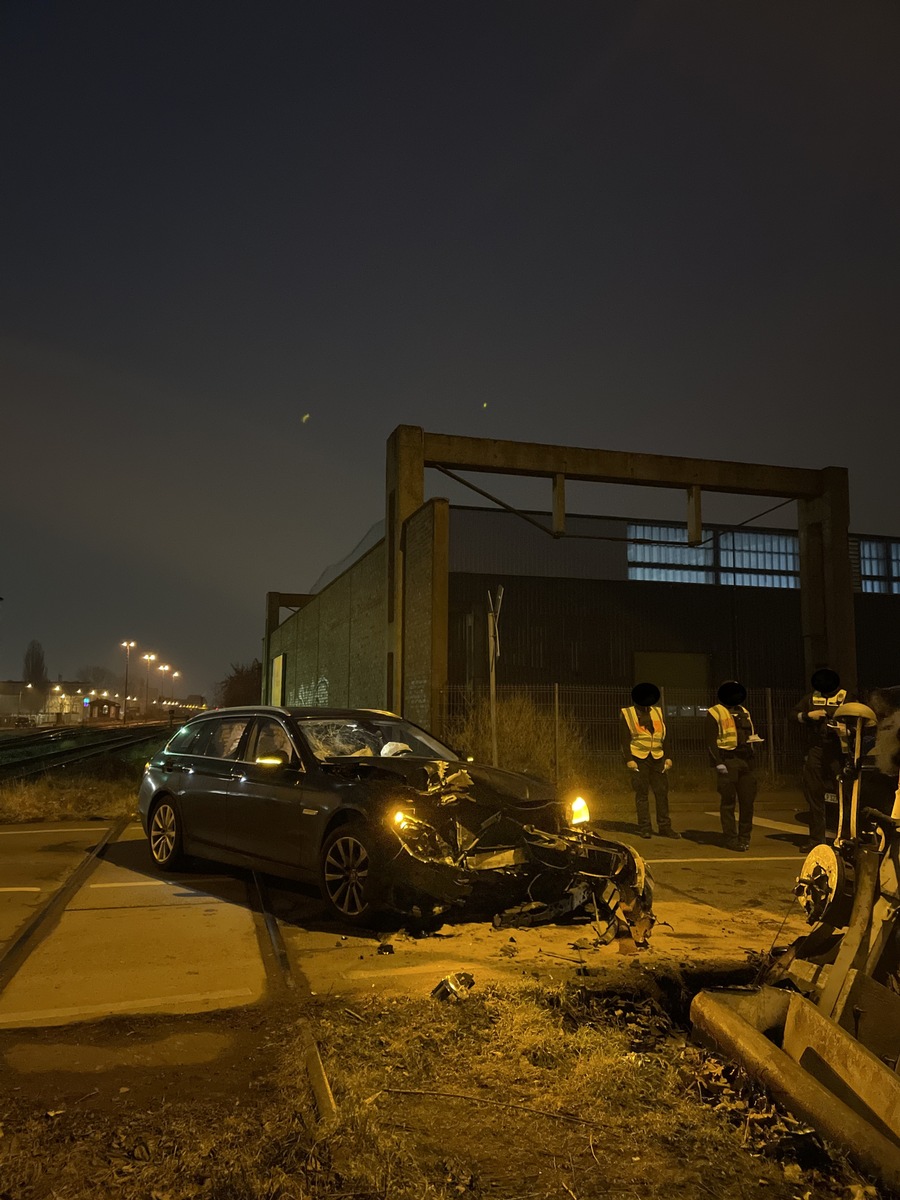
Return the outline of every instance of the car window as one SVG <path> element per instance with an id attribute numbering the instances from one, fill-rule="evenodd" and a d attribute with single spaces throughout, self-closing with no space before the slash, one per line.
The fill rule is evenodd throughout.
<path id="1" fill-rule="evenodd" d="M 332 757 L 386 757 L 409 754 L 418 757 L 435 758 L 454 761 L 458 755 L 431 736 L 402 720 L 368 716 L 357 718 L 315 718 L 300 720 L 298 724 L 314 755 L 320 760 Z"/>
<path id="2" fill-rule="evenodd" d="M 211 722 L 212 728 L 208 744 L 203 752 L 208 757 L 231 759 L 237 757 L 241 741 L 250 721 L 249 716 L 240 718 L 229 718 Z"/>
<path id="3" fill-rule="evenodd" d="M 166 747 L 167 751 L 177 753 L 186 753 L 197 750 L 198 746 L 207 739 L 210 722 L 203 722 L 198 724 L 184 726 L 171 738 Z"/>
<path id="4" fill-rule="evenodd" d="M 261 757 L 279 753 L 285 755 L 287 762 L 292 765 L 299 765 L 299 757 L 288 732 L 281 723 L 274 719 L 266 717 L 257 719 L 254 731 L 247 743 L 247 749 L 244 755 L 246 760 L 252 762 Z"/>

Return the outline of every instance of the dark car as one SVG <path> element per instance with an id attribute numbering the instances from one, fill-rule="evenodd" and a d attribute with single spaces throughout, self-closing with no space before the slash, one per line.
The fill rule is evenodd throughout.
<path id="1" fill-rule="evenodd" d="M 427 921 L 462 904 L 480 903 L 498 914 L 511 908 L 520 923 L 549 918 L 592 903 L 594 914 L 607 913 L 606 930 L 623 920 L 642 938 L 651 926 L 649 881 L 642 862 L 630 848 L 604 839 L 589 827 L 589 812 L 583 796 L 563 802 L 550 782 L 467 761 L 431 734 L 393 714 L 371 710 L 283 708 L 256 706 L 207 712 L 187 722 L 146 766 L 138 800 L 141 818 L 155 862 L 163 869 L 177 869 L 190 854 L 297 880 L 317 882 L 330 909 L 343 920 L 363 925 L 382 909 Z"/>

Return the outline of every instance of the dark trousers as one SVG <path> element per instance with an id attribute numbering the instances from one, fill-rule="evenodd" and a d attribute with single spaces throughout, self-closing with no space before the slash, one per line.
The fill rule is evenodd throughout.
<path id="1" fill-rule="evenodd" d="M 837 793 L 837 776 L 841 769 L 841 760 L 830 747 L 814 745 L 809 748 L 804 763 L 801 778 L 801 785 L 810 813 L 810 839 L 817 843 L 826 841 L 826 830 L 825 794 L 829 792 Z"/>
<path id="2" fill-rule="evenodd" d="M 728 774 L 717 771 L 717 788 L 720 798 L 720 814 L 722 830 L 727 839 L 749 840 L 752 832 L 754 805 L 757 789 L 753 762 L 742 757 L 722 755 Z M 737 828 L 735 822 L 735 805 L 738 809 Z"/>
<path id="3" fill-rule="evenodd" d="M 655 759 L 649 755 L 644 759 L 634 759 L 637 765 L 637 770 L 629 770 L 631 782 L 635 797 L 638 826 L 641 832 L 652 832 L 649 798 L 649 790 L 652 789 L 656 804 L 657 823 L 661 832 L 671 828 L 668 797 L 668 776 L 664 769 L 664 758 Z"/>

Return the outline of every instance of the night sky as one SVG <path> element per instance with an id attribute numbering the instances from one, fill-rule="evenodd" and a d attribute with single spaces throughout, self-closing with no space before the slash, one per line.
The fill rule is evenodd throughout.
<path id="1" fill-rule="evenodd" d="M 42 641 L 51 678 L 93 663 L 119 669 L 126 636 L 182 670 L 185 690 L 209 693 L 231 664 L 260 654 L 267 590 L 308 590 L 326 566 L 344 557 L 383 511 L 384 441 L 401 422 L 449 433 L 807 466 L 846 465 L 851 473 L 854 531 L 900 534 L 898 487 L 900 5 L 868 2 L 533 2 L 132 0 L 2 0 L 0 4 L 0 397 L 3 443 L 0 677 L 19 678 L 27 641 Z M 569 487 L 569 510 L 681 517 L 663 492 Z M 549 507 L 549 485 L 475 479 L 517 503 Z M 744 520 L 766 504 L 709 498 L 707 519 Z M 481 504 L 435 475 L 430 493 Z"/>

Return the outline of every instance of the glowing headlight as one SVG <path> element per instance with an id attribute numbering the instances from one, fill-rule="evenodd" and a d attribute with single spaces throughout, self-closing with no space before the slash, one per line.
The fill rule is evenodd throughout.
<path id="1" fill-rule="evenodd" d="M 590 813 L 588 805 L 584 798 L 578 796 L 569 804 L 569 823 L 573 826 L 590 821 Z"/>
<path id="2" fill-rule="evenodd" d="M 406 825 L 415 820 L 414 814 L 404 810 L 396 810 L 392 817 L 392 823 L 397 829 L 402 830 Z"/>

